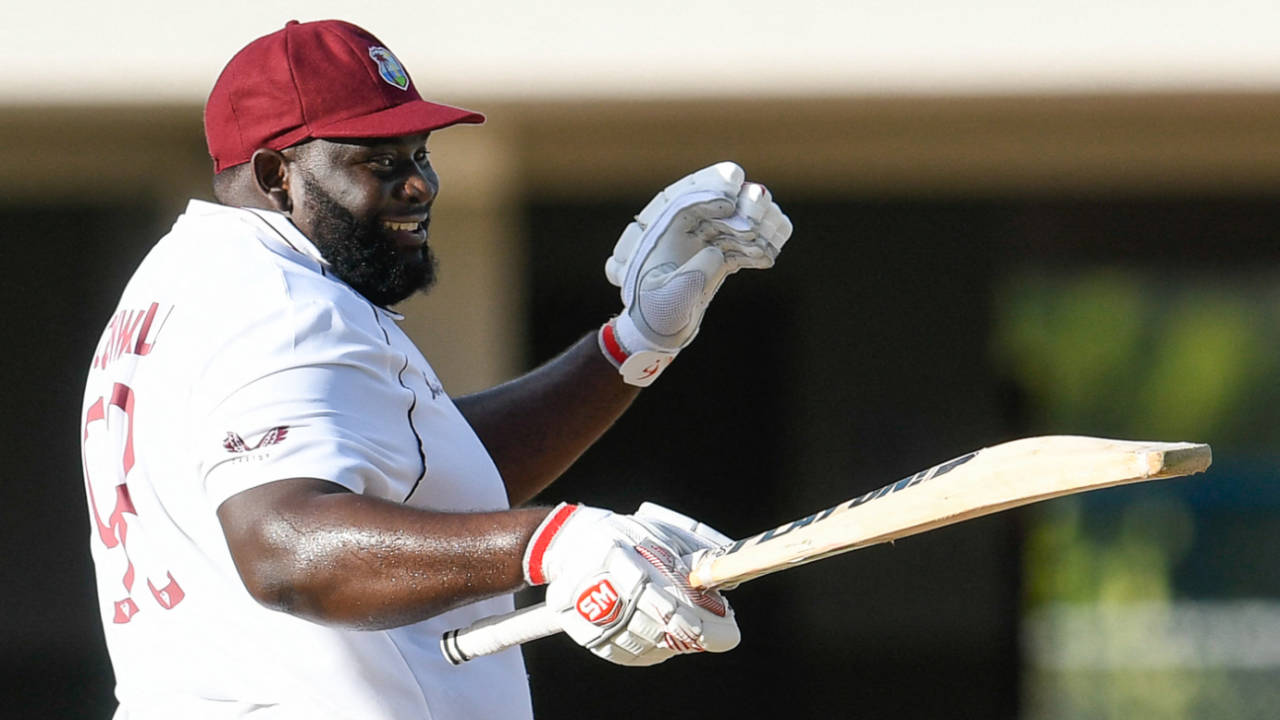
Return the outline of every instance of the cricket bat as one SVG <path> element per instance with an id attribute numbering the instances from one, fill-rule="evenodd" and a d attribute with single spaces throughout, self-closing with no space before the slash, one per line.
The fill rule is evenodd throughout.
<path id="1" fill-rule="evenodd" d="M 1189 475 L 1207 470 L 1212 460 L 1210 446 L 1198 443 L 1129 441 L 1080 436 L 1042 436 L 1015 440 L 974 451 L 791 522 L 695 556 L 689 578 L 690 586 L 707 589 L 736 584 L 835 555 L 1047 499 L 1112 486 Z M 454 665 L 562 630 L 554 613 L 540 604 L 505 615 L 483 619 L 467 628 L 446 632 L 440 641 L 443 654 Z"/>

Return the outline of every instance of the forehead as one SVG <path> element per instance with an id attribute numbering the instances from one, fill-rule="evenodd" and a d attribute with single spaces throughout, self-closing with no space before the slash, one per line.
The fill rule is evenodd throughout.
<path id="1" fill-rule="evenodd" d="M 296 147 L 309 154 L 317 154 L 334 158 L 375 151 L 413 152 L 426 146 L 430 132 L 402 136 L 379 138 L 317 138 Z"/>

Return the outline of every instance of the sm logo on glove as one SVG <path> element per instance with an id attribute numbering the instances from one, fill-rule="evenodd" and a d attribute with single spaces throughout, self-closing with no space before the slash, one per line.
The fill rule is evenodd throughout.
<path id="1" fill-rule="evenodd" d="M 606 579 L 602 579 L 589 587 L 581 593 L 575 604 L 577 611 L 584 619 L 598 626 L 605 626 L 617 619 L 621 611 L 622 604 L 616 591 L 610 582 Z"/>

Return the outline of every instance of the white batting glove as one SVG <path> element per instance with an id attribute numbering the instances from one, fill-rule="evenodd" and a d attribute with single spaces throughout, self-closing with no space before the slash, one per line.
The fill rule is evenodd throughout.
<path id="1" fill-rule="evenodd" d="M 668 543 L 674 547 L 679 555 L 691 568 L 701 555 L 718 547 L 733 543 L 732 539 L 706 524 L 655 503 L 643 502 L 634 515 L 643 519 L 646 525 L 661 530 Z M 722 587 L 723 591 L 732 588 Z"/>
<path id="2" fill-rule="evenodd" d="M 725 277 L 743 268 L 770 268 L 792 231 L 792 225 L 763 185 L 744 182 L 744 171 L 732 162 L 722 162 L 687 176 L 659 193 L 623 232 L 604 268 L 609 281 L 620 288 L 624 311 L 601 329 L 599 336 L 602 352 L 617 366 L 626 383 L 646 387 L 697 334 L 703 314 Z"/>
<path id="3" fill-rule="evenodd" d="M 678 654 L 707 651 L 724 652 L 737 646 L 739 633 L 732 609 L 719 593 L 690 589 L 687 580 L 689 568 L 680 557 L 681 552 L 719 545 L 719 533 L 679 514 L 646 504 L 650 518 L 618 515 L 605 510 L 564 504 L 556 508 L 536 531 L 525 556 L 526 578 L 533 584 L 549 580 L 546 605 L 556 611 L 565 633 L 600 657 L 622 665 L 653 665 Z M 715 535 L 700 535 L 690 524 Z"/>

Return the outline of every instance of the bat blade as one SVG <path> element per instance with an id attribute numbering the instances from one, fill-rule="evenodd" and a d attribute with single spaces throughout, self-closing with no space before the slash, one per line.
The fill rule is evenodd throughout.
<path id="1" fill-rule="evenodd" d="M 1182 476 L 1204 471 L 1212 461 L 1211 450 L 1207 444 L 1131 441 L 1079 436 L 1043 436 L 1016 440 L 978 450 L 930 468 L 827 509 L 702 555 L 690 575 L 691 586 L 710 588 L 739 583 L 841 553 L 902 538 L 969 519 L 1060 496 L 1117 485 Z"/>
<path id="2" fill-rule="evenodd" d="M 706 589 L 736 584 L 827 557 L 1047 499 L 1112 486 L 1194 474 L 1206 470 L 1213 459 L 1208 444 L 1131 441 L 1080 436 L 1043 436 L 1016 440 L 978 450 L 930 468 L 817 513 L 693 557 L 689 584 Z M 449 663 L 456 664 L 560 631 L 556 613 L 542 604 L 501 617 L 484 619 L 467 628 L 446 632 L 441 641 L 442 652 Z"/>

